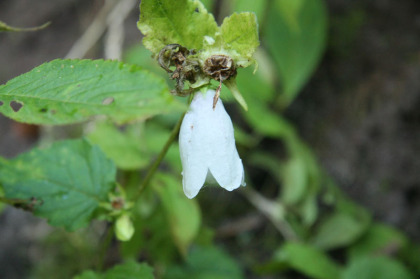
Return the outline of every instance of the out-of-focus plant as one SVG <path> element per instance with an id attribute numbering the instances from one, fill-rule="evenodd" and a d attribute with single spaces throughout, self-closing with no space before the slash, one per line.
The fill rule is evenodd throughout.
<path id="1" fill-rule="evenodd" d="M 60 125 L 84 123 L 85 131 L 81 138 L 52 142 L 43 142 L 43 146 L 9 159 L 0 158 L 0 202 L 31 211 L 36 215 L 48 219 L 50 225 L 77 232 L 65 236 L 81 239 L 90 244 L 92 219 L 106 220 L 105 237 L 96 242 L 98 247 L 87 246 L 83 248 L 86 254 L 97 254 L 90 264 L 72 268 L 65 275 L 79 279 L 94 278 L 236 278 L 268 276 L 294 278 L 294 272 L 316 279 L 355 278 L 414 278 L 420 275 L 419 250 L 400 232 L 388 226 L 374 222 L 369 212 L 348 199 L 322 169 L 308 146 L 301 140 L 292 124 L 284 118 L 282 113 L 305 85 L 319 63 L 325 47 L 327 34 L 327 11 L 323 0 L 225 1 L 222 14 L 233 12 L 219 27 L 212 14 L 213 1 L 181 0 L 142 0 L 138 26 L 145 36 L 142 45 L 135 46 L 125 54 L 125 62 L 97 60 L 55 60 L 44 64 L 0 86 L 0 112 L 16 121 L 42 125 Z M 263 259 L 253 256 L 253 249 L 235 259 L 216 244 L 211 220 L 203 220 L 203 216 L 213 216 L 207 211 L 201 212 L 198 199 L 187 199 L 182 190 L 181 164 L 176 139 L 188 101 L 172 95 L 198 95 L 213 88 L 217 91 L 205 116 L 209 117 L 221 104 L 217 97 L 223 98 L 234 121 L 237 146 L 245 168 L 247 186 L 238 190 L 254 207 L 244 209 L 244 214 L 260 212 L 270 220 L 276 231 L 267 235 L 265 240 L 252 238 L 268 256 Z M 114 236 L 118 241 L 120 263 L 103 271 L 104 262 Z M 253 173 L 255 169 L 262 170 L 269 184 Z M 72 253 L 65 253 L 62 260 L 71 266 Z M 199 195 L 199 201 L 207 203 L 206 192 Z M 235 99 L 245 110 L 228 104 Z M 208 177 L 207 171 L 200 179 L 213 178 L 220 184 L 218 177 Z M 39 269 L 34 273 L 45 278 L 45 272 Z M 267 139 L 275 143 L 274 147 L 265 143 Z M 332 256 L 339 253 L 340 262 Z M 217 150 L 204 145 L 202 149 Z"/>

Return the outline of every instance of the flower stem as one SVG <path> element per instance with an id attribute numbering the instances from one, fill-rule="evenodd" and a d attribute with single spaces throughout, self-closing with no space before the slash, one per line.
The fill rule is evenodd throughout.
<path id="1" fill-rule="evenodd" d="M 184 112 L 173 129 L 169 137 L 164 146 L 160 152 L 158 156 L 150 167 L 136 194 L 133 200 L 137 200 L 140 196 L 149 183 L 160 164 L 161 163 L 170 147 L 176 138 L 179 132 L 182 122 L 183 119 L 186 113 L 187 112 Z"/>

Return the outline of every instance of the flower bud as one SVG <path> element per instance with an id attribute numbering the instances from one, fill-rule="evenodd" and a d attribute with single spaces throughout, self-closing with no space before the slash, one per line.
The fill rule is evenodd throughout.
<path id="1" fill-rule="evenodd" d="M 115 224 L 115 231 L 117 239 L 121 241 L 129 241 L 132 237 L 135 231 L 133 224 L 130 218 L 127 214 L 122 214 L 117 220 Z"/>

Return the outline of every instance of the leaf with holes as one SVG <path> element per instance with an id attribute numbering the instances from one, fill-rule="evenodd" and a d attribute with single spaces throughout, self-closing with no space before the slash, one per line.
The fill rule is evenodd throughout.
<path id="1" fill-rule="evenodd" d="M 98 207 L 101 202 L 106 202 L 109 193 L 115 185 L 116 169 L 112 161 L 106 158 L 104 154 L 97 146 L 93 146 L 85 139 L 56 142 L 47 149 L 35 149 L 16 158 L 8 161 L 4 159 L 0 160 L 0 182 L 3 186 L 6 197 L 12 199 L 26 199 L 39 201 L 34 208 L 34 214 L 49 219 L 50 224 L 56 226 L 63 226 L 69 230 L 74 230 L 84 226 L 91 220 L 93 213 Z"/>
<path id="2" fill-rule="evenodd" d="M 164 80 L 144 70 L 138 66 L 126 64 L 115 61 L 93 60 L 55 60 L 35 68 L 29 72 L 13 79 L 4 85 L 0 85 L 0 112 L 17 121 L 36 124 L 66 124 L 84 121 L 95 115 L 106 115 L 116 122 L 121 123 L 137 119 L 143 119 L 158 114 L 184 110 L 186 106 L 175 101 L 171 95 Z"/>
<path id="3" fill-rule="evenodd" d="M 229 17 L 225 18 L 221 27 L 221 35 L 223 39 L 223 48 L 227 50 L 231 50 L 231 56 L 240 67 L 246 67 L 253 63 L 254 59 L 252 58 L 254 53 L 259 45 L 259 40 L 257 19 L 255 14 L 250 12 L 245 12 L 241 13 L 234 13 Z"/>
<path id="4" fill-rule="evenodd" d="M 212 15 L 208 13 L 204 6 L 200 1 L 194 0 L 142 0 L 140 7 L 140 19 L 138 23 L 139 30 L 144 34 L 143 43 L 149 50 L 156 54 L 164 47 L 169 44 L 179 44 L 191 49 L 201 49 L 203 46 L 203 40 L 204 36 L 214 37 L 219 28 Z"/>

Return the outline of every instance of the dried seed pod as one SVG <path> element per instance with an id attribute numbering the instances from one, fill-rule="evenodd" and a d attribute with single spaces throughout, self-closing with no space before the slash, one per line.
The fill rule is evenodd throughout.
<path id="1" fill-rule="evenodd" d="M 215 93 L 213 101 L 213 108 L 214 110 L 219 98 L 222 85 L 222 82 L 236 76 L 237 72 L 233 59 L 225 55 L 220 54 L 218 55 L 213 55 L 206 59 L 203 67 L 203 71 L 208 75 L 219 82 L 219 85 Z"/>
<path id="2" fill-rule="evenodd" d="M 162 48 L 158 55 L 158 61 L 159 65 L 169 73 L 175 72 L 169 68 L 172 66 L 178 67 L 177 68 L 183 64 L 186 58 L 189 54 L 189 50 L 186 48 L 178 44 L 170 44 Z"/>
<path id="3" fill-rule="evenodd" d="M 223 81 L 235 76 L 236 76 L 237 72 L 233 59 L 225 55 L 220 54 L 218 55 L 213 55 L 206 59 L 203 67 L 203 71 L 208 75 L 214 79 L 218 81 Z"/>
<path id="4" fill-rule="evenodd" d="M 196 82 L 197 74 L 202 73 L 198 61 L 187 58 L 191 55 L 195 54 L 195 50 L 190 50 L 178 44 L 169 44 L 162 49 L 159 53 L 158 58 L 158 62 L 161 67 L 170 74 L 170 78 L 176 80 L 175 91 L 172 92 L 173 94 L 181 96 L 185 96 L 191 94 L 192 90 L 184 90 L 184 82 L 188 81 L 192 83 Z M 171 69 L 171 67 L 175 67 L 175 70 Z"/>

